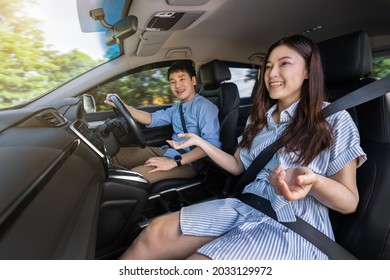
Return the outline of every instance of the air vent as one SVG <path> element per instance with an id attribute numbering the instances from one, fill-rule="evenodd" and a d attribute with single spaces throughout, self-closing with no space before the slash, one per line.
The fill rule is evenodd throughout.
<path id="1" fill-rule="evenodd" d="M 47 110 L 39 114 L 39 116 L 43 121 L 51 126 L 55 126 L 58 127 L 63 125 L 67 122 L 65 118 L 64 118 L 55 111 L 53 110 Z"/>

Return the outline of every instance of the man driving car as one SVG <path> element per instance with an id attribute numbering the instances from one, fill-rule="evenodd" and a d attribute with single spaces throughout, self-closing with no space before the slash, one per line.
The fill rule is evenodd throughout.
<path id="1" fill-rule="evenodd" d="M 181 141 L 177 135 L 178 133 L 189 132 L 196 134 L 218 148 L 220 148 L 219 132 L 220 126 L 218 118 L 218 110 L 217 106 L 207 99 L 197 93 L 195 88 L 197 83 L 195 69 L 191 64 L 184 62 L 176 62 L 168 69 L 167 76 L 172 93 L 181 101 L 168 108 L 151 113 L 136 109 L 129 105 L 125 104 L 126 108 L 134 119 L 150 128 L 167 125 L 171 124 L 174 132 L 171 138 L 176 141 Z M 190 149 L 188 148 L 178 152 L 167 145 L 160 147 L 154 147 L 148 146 L 144 148 L 136 147 L 122 147 L 117 154 L 113 156 L 113 163 L 125 167 L 141 174 L 153 184 L 158 181 L 173 178 L 191 178 L 197 175 L 203 166 L 201 159 L 207 155 L 199 148 Z M 109 99 L 112 94 L 108 94 L 104 102 L 109 106 L 114 107 L 114 103 Z"/>

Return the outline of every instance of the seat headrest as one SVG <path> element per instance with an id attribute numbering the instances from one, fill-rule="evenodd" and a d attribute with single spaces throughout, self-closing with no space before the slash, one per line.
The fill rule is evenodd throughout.
<path id="1" fill-rule="evenodd" d="M 216 59 L 205 64 L 200 67 L 200 79 L 203 86 L 204 87 L 209 87 L 218 86 L 221 82 L 232 79 L 231 78 L 231 73 L 227 65 L 221 61 L 220 61 Z"/>
<path id="2" fill-rule="evenodd" d="M 334 38 L 318 43 L 318 46 L 321 54 L 321 58 L 324 66 L 326 85 L 334 85 L 351 81 L 370 75 L 372 67 L 372 54 L 370 42 L 368 36 L 365 32 L 359 31 Z"/>

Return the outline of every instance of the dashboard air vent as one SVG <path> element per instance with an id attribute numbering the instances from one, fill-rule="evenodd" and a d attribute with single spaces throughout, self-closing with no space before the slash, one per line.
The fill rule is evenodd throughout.
<path id="1" fill-rule="evenodd" d="M 46 110 L 39 114 L 40 119 L 41 118 L 46 123 L 52 126 L 56 126 L 56 127 L 64 125 L 67 122 L 65 118 L 60 115 L 60 114 L 53 110 Z"/>

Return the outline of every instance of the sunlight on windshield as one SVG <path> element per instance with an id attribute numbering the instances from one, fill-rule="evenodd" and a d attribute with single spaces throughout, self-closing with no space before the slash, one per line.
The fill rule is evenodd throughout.
<path id="1" fill-rule="evenodd" d="M 80 26 L 77 11 L 76 0 L 64 0 L 60 1 L 46 0 L 0 0 L 1 5 L 0 12 L 0 108 L 10 107 L 22 104 L 32 100 L 96 66 L 119 55 L 119 46 L 115 45 L 108 47 L 104 44 L 105 38 L 104 32 L 98 32 L 82 33 Z"/>

